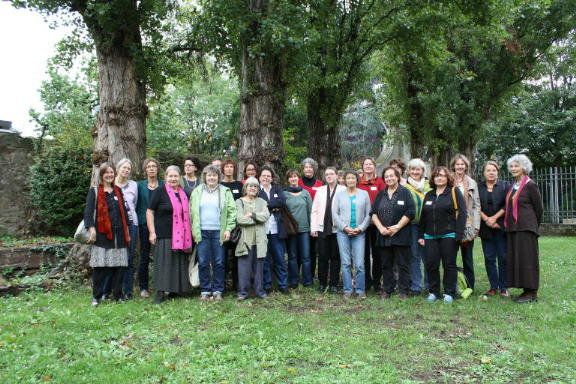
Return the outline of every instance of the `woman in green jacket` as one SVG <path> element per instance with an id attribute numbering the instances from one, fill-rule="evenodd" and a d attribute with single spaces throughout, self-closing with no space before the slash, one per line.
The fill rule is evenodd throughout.
<path id="1" fill-rule="evenodd" d="M 267 296 L 263 286 L 263 267 L 267 252 L 267 241 L 266 224 L 270 215 L 266 201 L 258 196 L 260 188 L 258 180 L 253 177 L 249 177 L 246 181 L 243 187 L 243 192 L 244 196 L 236 201 L 237 215 L 237 222 L 241 229 L 241 236 L 237 245 L 235 253 L 238 258 L 238 300 L 245 300 L 248 296 L 249 291 L 252 279 L 254 292 L 257 297 L 265 299 Z"/>
<path id="2" fill-rule="evenodd" d="M 199 275 L 202 301 L 212 300 L 221 301 L 225 283 L 224 259 L 225 251 L 223 243 L 229 240 L 231 232 L 236 224 L 236 206 L 230 189 L 219 184 L 221 177 L 220 167 L 209 165 L 202 171 L 202 184 L 193 190 L 190 200 L 190 218 L 193 237 L 197 245 L 197 254 L 199 262 Z"/>

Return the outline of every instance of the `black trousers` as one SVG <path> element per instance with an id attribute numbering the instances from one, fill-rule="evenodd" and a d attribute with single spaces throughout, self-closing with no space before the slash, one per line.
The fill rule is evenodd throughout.
<path id="1" fill-rule="evenodd" d="M 104 293 L 106 281 L 110 281 L 110 286 L 115 300 L 118 300 L 122 298 L 122 288 L 121 284 L 123 273 L 124 267 L 95 267 L 93 270 L 93 298 L 97 299 L 101 299 Z"/>
<path id="2" fill-rule="evenodd" d="M 376 242 L 377 228 L 372 223 L 365 232 L 365 252 L 364 259 L 366 292 L 372 287 L 378 292 L 381 288 L 382 268 L 381 259 L 377 251 Z"/>
<path id="3" fill-rule="evenodd" d="M 475 278 L 473 256 L 473 252 L 474 240 L 465 243 L 461 243 L 460 248 L 462 257 L 463 269 L 464 274 L 470 286 L 473 290 L 475 286 Z"/>
<path id="4" fill-rule="evenodd" d="M 319 257 L 319 244 L 318 238 L 310 236 L 310 254 L 311 272 L 312 282 L 313 282 L 316 275 L 316 270 L 317 260 Z M 299 258 L 298 262 L 299 270 L 300 270 L 302 262 Z M 320 271 L 319 270 L 318 273 L 318 277 L 320 273 Z M 318 268 L 320 268 L 319 265 Z"/>
<path id="5" fill-rule="evenodd" d="M 228 242 L 224 244 L 225 250 L 225 256 L 224 260 L 225 274 L 225 290 L 231 289 L 229 290 L 236 291 L 238 288 L 238 259 L 235 255 L 236 246 L 233 242 Z"/>
<path id="6" fill-rule="evenodd" d="M 443 277 L 443 285 L 445 293 L 452 296 L 456 294 L 457 271 L 456 264 L 456 259 L 459 243 L 453 238 L 447 238 L 443 239 L 425 239 L 426 268 L 429 279 L 429 291 L 438 297 L 440 296 L 440 274 L 439 272 L 440 262 L 442 262 L 444 272 Z"/>
<path id="7" fill-rule="evenodd" d="M 410 246 L 394 246 L 377 247 L 377 252 L 382 264 L 383 290 L 387 293 L 391 294 L 398 283 L 399 293 L 409 294 L 411 281 L 410 276 L 410 268 L 409 268 L 411 256 Z M 394 266 L 396 263 L 398 270 L 398 276 L 397 281 L 394 272 Z"/>
<path id="8" fill-rule="evenodd" d="M 324 232 L 318 232 L 318 236 L 317 241 L 319 254 L 318 261 L 318 276 L 319 284 L 324 287 L 328 285 L 328 276 L 329 278 L 329 283 L 330 287 L 337 287 L 339 282 L 340 266 L 340 258 L 336 234 L 334 233 L 322 238 Z"/>

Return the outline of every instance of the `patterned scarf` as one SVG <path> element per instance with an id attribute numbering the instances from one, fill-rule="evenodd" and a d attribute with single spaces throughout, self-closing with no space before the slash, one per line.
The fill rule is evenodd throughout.
<path id="1" fill-rule="evenodd" d="M 108 206 L 103 185 L 98 185 L 97 212 L 97 224 L 98 232 L 105 234 L 107 239 L 112 240 L 113 236 L 112 226 L 108 211 Z M 126 212 L 125 212 L 123 195 L 120 189 L 114 184 L 113 191 L 118 202 L 124 235 L 125 243 L 129 244 L 129 234 L 127 224 Z"/>
<path id="2" fill-rule="evenodd" d="M 520 186 L 512 198 L 512 214 L 514 219 L 514 223 L 517 223 L 518 211 L 518 200 L 519 196 L 523 189 L 526 185 L 531 179 L 526 175 L 524 175 L 521 181 Z M 504 225 L 507 229 L 508 225 L 508 221 L 507 221 L 509 213 L 509 203 L 510 197 L 514 189 L 511 187 L 506 196 L 506 205 L 504 223 Z"/>
<path id="3" fill-rule="evenodd" d="M 189 203 L 185 192 L 179 185 L 178 190 L 178 197 L 176 196 L 176 192 L 167 184 L 165 184 L 165 188 L 170 199 L 173 210 L 172 231 L 172 250 L 180 250 L 184 251 L 192 248 L 192 239 L 189 215 Z"/>

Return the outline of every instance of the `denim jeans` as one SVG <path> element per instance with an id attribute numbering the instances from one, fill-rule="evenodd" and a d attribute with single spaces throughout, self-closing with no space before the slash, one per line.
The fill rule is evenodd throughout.
<path id="1" fill-rule="evenodd" d="M 218 292 L 222 293 L 224 291 L 225 277 L 224 263 L 225 251 L 224 246 L 220 244 L 220 230 L 201 230 L 201 234 L 202 240 L 197 245 L 197 254 L 199 262 L 199 276 L 201 293 L 205 293 L 210 294 L 214 292 Z"/>
<path id="2" fill-rule="evenodd" d="M 349 236 L 345 233 L 339 230 L 337 233 L 337 238 L 341 261 L 341 265 L 343 282 L 343 287 L 344 293 L 351 293 L 353 289 L 352 284 L 352 273 L 351 262 L 353 257 L 354 267 L 356 271 L 355 280 L 355 289 L 358 294 L 365 292 L 365 280 L 364 257 L 365 233 L 361 233 L 355 236 Z"/>
<path id="3" fill-rule="evenodd" d="M 149 241 L 149 232 L 146 224 L 140 224 L 139 227 L 140 255 L 138 271 L 138 276 L 139 286 L 140 290 L 148 290 L 149 284 L 149 273 L 150 251 L 151 245 Z"/>
<path id="4" fill-rule="evenodd" d="M 134 276 L 134 265 L 133 267 L 136 245 L 138 234 L 138 226 L 134 225 L 129 225 L 128 228 L 130 239 L 130 243 L 128 247 L 128 263 L 127 267 L 123 267 L 120 272 L 120 284 L 124 296 L 132 296 L 133 292 Z M 106 277 L 104 283 L 104 293 L 106 296 L 110 296 L 111 290 L 111 275 Z"/>
<path id="5" fill-rule="evenodd" d="M 268 246 L 266 258 L 264 262 L 264 289 L 272 289 L 272 267 L 273 267 L 279 288 L 284 290 L 287 286 L 287 269 L 286 262 L 284 257 L 285 253 L 285 249 L 284 240 L 279 238 L 278 234 L 268 234 Z"/>
<path id="6" fill-rule="evenodd" d="M 482 239 L 482 244 L 485 261 L 485 265 L 489 281 L 490 281 L 490 289 L 499 290 L 507 290 L 507 272 L 506 265 L 507 243 L 506 236 L 503 231 L 494 231 L 491 239 Z"/>
<path id="7" fill-rule="evenodd" d="M 302 261 L 303 286 L 308 286 L 312 285 L 311 261 L 310 252 L 310 236 L 309 232 L 302 232 L 288 237 L 288 283 L 291 285 L 298 285 L 300 280 L 300 274 L 298 261 L 299 257 Z"/>
<path id="8" fill-rule="evenodd" d="M 411 235 L 411 247 L 410 272 L 411 282 L 410 291 L 420 292 L 423 288 L 421 264 L 425 265 L 425 254 L 424 247 L 418 243 L 419 226 L 418 222 L 410 225 Z M 427 269 L 424 267 L 424 282 L 427 289 L 429 289 Z"/>
<path id="9" fill-rule="evenodd" d="M 474 240 L 465 243 L 461 243 L 460 248 L 462 256 L 463 267 L 463 271 L 470 288 L 474 290 L 475 282 L 474 266 L 473 257 L 473 252 Z"/>

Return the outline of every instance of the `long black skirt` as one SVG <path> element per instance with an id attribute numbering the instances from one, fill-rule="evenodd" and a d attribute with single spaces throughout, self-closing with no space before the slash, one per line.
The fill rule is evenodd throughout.
<path id="1" fill-rule="evenodd" d="M 155 290 L 160 291 L 178 293 L 189 292 L 192 288 L 189 279 L 189 255 L 181 251 L 171 250 L 171 239 L 166 239 L 158 239 L 154 248 L 154 272 Z"/>
<path id="2" fill-rule="evenodd" d="M 507 270 L 508 286 L 512 287 L 535 290 L 539 289 L 539 259 L 538 236 L 532 232 L 524 231 L 517 232 L 507 232 Z"/>

